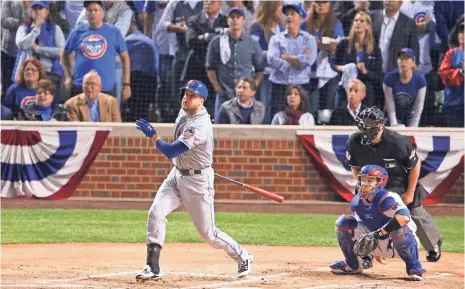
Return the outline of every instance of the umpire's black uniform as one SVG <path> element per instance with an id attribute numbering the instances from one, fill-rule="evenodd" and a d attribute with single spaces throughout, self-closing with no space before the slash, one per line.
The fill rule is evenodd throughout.
<path id="1" fill-rule="evenodd" d="M 349 165 L 353 167 L 362 167 L 369 164 L 379 165 L 384 167 L 387 171 L 389 175 L 388 183 L 386 189 L 397 193 L 400 195 L 407 191 L 409 180 L 409 171 L 418 163 L 418 157 L 414 148 L 409 138 L 389 129 L 384 128 L 381 143 L 365 145 L 361 144 L 362 136 L 362 132 L 357 132 L 351 135 L 347 143 L 347 152 L 346 157 Z M 417 234 L 423 247 L 434 255 L 434 247 L 439 241 L 441 237 L 440 232 L 431 215 L 422 207 L 422 202 L 429 194 L 422 185 L 418 182 L 414 194 L 413 202 L 408 205 L 412 218 L 417 226 Z M 435 258 L 428 255 L 427 260 L 436 262 Z"/>

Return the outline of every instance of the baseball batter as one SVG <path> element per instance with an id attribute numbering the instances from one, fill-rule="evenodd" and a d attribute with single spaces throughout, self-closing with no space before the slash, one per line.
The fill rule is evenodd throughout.
<path id="1" fill-rule="evenodd" d="M 384 190 L 388 180 L 388 173 L 383 167 L 376 165 L 367 165 L 362 167 L 359 173 L 357 188 L 359 193 L 351 200 L 350 209 L 355 212 L 355 216 L 340 216 L 336 221 L 336 235 L 340 246 L 345 257 L 345 261 L 339 261 L 329 265 L 333 273 L 340 274 L 358 274 L 373 265 L 364 267 L 361 257 L 365 257 L 371 254 L 376 257 L 391 258 L 400 258 L 405 262 L 407 274 L 415 281 L 420 281 L 424 272 L 418 253 L 418 240 L 415 233 L 416 225 L 412 220 L 408 209 L 398 194 Z"/>
<path id="2" fill-rule="evenodd" d="M 145 120 L 136 120 L 136 127 L 152 140 L 158 150 L 173 161 L 174 166 L 160 187 L 148 214 L 147 235 L 147 260 L 143 271 L 136 276 L 136 280 L 141 281 L 161 278 L 163 274 L 159 264 L 160 252 L 164 245 L 166 229 L 166 216 L 183 203 L 194 224 L 203 239 L 214 248 L 223 250 L 238 263 L 238 277 L 245 277 L 250 271 L 253 258 L 245 249 L 228 235 L 218 229 L 215 225 L 214 198 L 214 171 L 212 167 L 214 145 L 212 124 L 209 115 L 203 105 L 208 96 L 208 89 L 201 81 L 191 80 L 181 89 L 182 103 L 182 108 L 175 122 L 174 139 L 173 143 L 166 142 L 159 137 L 155 129 Z"/>

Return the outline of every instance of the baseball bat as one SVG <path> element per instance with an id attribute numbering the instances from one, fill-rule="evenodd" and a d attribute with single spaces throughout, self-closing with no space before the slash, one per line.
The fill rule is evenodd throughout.
<path id="1" fill-rule="evenodd" d="M 215 173 L 215 176 L 220 178 L 231 182 L 247 189 L 264 197 L 280 203 L 282 203 L 284 199 L 284 197 L 280 195 L 276 194 L 270 192 L 251 185 L 246 184 L 232 179 Z"/>

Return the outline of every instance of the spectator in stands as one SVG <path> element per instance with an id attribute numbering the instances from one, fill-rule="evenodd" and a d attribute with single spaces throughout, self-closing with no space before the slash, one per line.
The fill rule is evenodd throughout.
<path id="1" fill-rule="evenodd" d="M 257 89 L 256 82 L 253 78 L 244 78 L 239 81 L 236 90 L 236 97 L 223 103 L 219 110 L 218 117 L 215 122 L 219 124 L 253 124 L 257 125 L 263 123 L 265 109 L 262 103 L 254 99 L 255 94 Z"/>
<path id="2" fill-rule="evenodd" d="M 271 37 L 275 35 L 276 33 L 284 31 L 284 27 L 282 24 L 282 1 L 261 1 L 258 7 L 256 22 L 250 27 L 250 36 L 258 41 L 262 50 L 265 68 L 264 75 L 259 87 L 259 99 L 264 104 L 266 112 L 265 113 L 264 124 L 268 124 L 271 123 L 271 96 L 270 92 L 271 86 L 269 79 L 272 69 L 267 62 L 267 55 L 268 47 Z"/>
<path id="3" fill-rule="evenodd" d="M 332 66 L 334 70 L 342 73 L 347 70 L 345 65 L 352 65 L 356 67 L 356 78 L 361 80 L 364 84 L 367 96 L 364 100 L 364 104 L 368 106 L 374 105 L 376 96 L 373 84 L 378 84 L 374 86 L 379 87 L 382 77 L 382 58 L 380 49 L 375 42 L 372 31 L 372 24 L 370 16 L 366 12 L 362 11 L 356 14 L 351 30 L 347 38 L 340 41 L 336 49 L 335 58 Z M 346 99 L 348 82 L 341 91 L 341 95 Z"/>
<path id="4" fill-rule="evenodd" d="M 329 60 L 330 56 L 334 53 L 339 41 L 344 35 L 342 24 L 338 21 L 335 15 L 330 1 L 314 1 L 305 20 L 301 25 L 301 29 L 309 33 L 314 36 L 317 42 L 318 50 L 318 54 L 315 62 L 312 67 L 311 78 L 309 93 L 309 103 L 312 115 L 317 115 L 318 109 L 335 109 L 337 105 L 336 93 L 339 79 L 338 73 L 331 69 Z"/>
<path id="5" fill-rule="evenodd" d="M 177 90 L 184 83 L 180 81 L 181 74 L 189 52 L 186 39 L 187 25 L 190 17 L 191 17 L 202 12 L 203 8 L 203 1 L 199 0 L 194 0 L 190 1 L 169 1 L 166 9 L 165 9 L 159 24 L 161 29 L 163 29 L 169 33 L 172 33 L 176 35 L 177 47 L 172 68 L 173 68 L 171 80 L 170 105 L 178 110 L 181 104 L 181 99 Z M 171 116 L 171 120 L 173 123 L 177 115 L 177 114 Z"/>
<path id="6" fill-rule="evenodd" d="M 36 95 L 35 91 L 38 81 L 43 79 L 47 79 L 47 75 L 44 69 L 40 63 L 38 59 L 31 58 L 24 61 L 19 69 L 18 77 L 15 84 L 11 85 L 8 89 L 3 101 L 4 105 L 13 111 L 13 113 L 17 113 L 23 105 L 24 106 L 28 102 L 34 100 Z"/>
<path id="7" fill-rule="evenodd" d="M 208 44 L 214 36 L 220 34 L 224 28 L 228 28 L 227 17 L 220 13 L 221 3 L 223 2 L 216 0 L 204 0 L 203 8 L 203 12 L 193 16 L 188 20 L 187 37 L 187 44 L 190 51 L 184 68 L 185 73 L 181 76 L 181 80 L 192 79 L 198 79 L 207 85 L 209 95 L 214 95 L 215 91 L 209 80 L 207 75 L 205 73 L 205 64 Z M 208 100 L 204 105 L 211 117 L 214 117 L 214 101 Z"/>
<path id="8" fill-rule="evenodd" d="M 445 115 L 447 126 L 460 127 L 464 127 L 464 42 L 464 24 L 461 24 L 458 29 L 457 38 L 459 45 L 458 47 L 448 50 L 439 69 L 439 73 L 443 82 L 446 87 L 444 91 L 445 95 L 443 106 L 443 111 Z"/>
<path id="9" fill-rule="evenodd" d="M 257 9 L 260 1 L 258 0 L 245 1 L 239 0 L 224 0 L 226 1 L 221 1 L 222 3 L 221 13 L 226 16 L 231 8 L 240 8 L 244 10 L 245 17 L 244 30 L 243 30 L 246 35 L 250 35 L 250 29 L 254 22 L 257 17 Z"/>
<path id="10" fill-rule="evenodd" d="M 6 88 L 7 90 L 13 82 L 11 78 L 12 76 L 18 49 L 15 41 L 16 39 L 16 33 L 19 27 L 25 20 L 31 16 L 30 1 L 1 1 L 1 61 L 1 81 L 3 90 L 2 93 L 5 97 Z"/>
<path id="11" fill-rule="evenodd" d="M 373 26 L 372 29 L 375 40 L 378 43 L 381 50 L 383 61 L 383 71 L 385 74 L 397 68 L 397 56 L 402 48 L 410 48 L 414 51 L 415 55 L 419 55 L 419 48 L 416 23 L 411 19 L 399 11 L 402 4 L 402 0 L 384 0 L 384 9 L 373 11 L 370 14 Z"/>
<path id="12" fill-rule="evenodd" d="M 342 125 L 346 126 L 353 125 L 357 125 L 356 120 L 358 116 L 366 107 L 362 102 L 366 96 L 366 86 L 360 79 L 355 79 L 350 82 L 348 86 L 347 99 L 347 107 L 341 107 L 333 111 L 330 118 L 329 125 Z"/>
<path id="13" fill-rule="evenodd" d="M 272 120 L 271 125 L 307 125 L 312 126 L 315 124 L 314 119 L 311 113 L 307 112 L 306 99 L 305 93 L 304 89 L 300 86 L 288 86 L 287 91 L 287 97 L 284 105 L 283 110 L 275 114 Z"/>
<path id="14" fill-rule="evenodd" d="M 139 29 L 135 17 L 129 30 L 129 35 L 124 39 L 127 47 L 131 65 L 131 70 L 132 96 L 127 103 L 126 110 L 122 112 L 124 122 L 134 122 L 139 119 L 146 119 L 153 122 L 159 122 L 160 120 L 151 119 L 148 115 L 148 109 L 151 103 L 154 110 L 155 108 L 155 96 L 158 80 L 158 73 L 159 58 L 157 49 L 152 39 L 144 35 Z"/>
<path id="15" fill-rule="evenodd" d="M 123 77 L 122 100 L 125 101 L 131 96 L 130 79 L 130 59 L 121 32 L 115 26 L 103 22 L 105 14 L 102 1 L 85 1 L 84 5 L 86 9 L 86 16 L 89 24 L 82 25 L 71 32 L 67 40 L 64 51 L 61 59 L 65 74 L 65 86 L 72 88 L 72 95 L 78 94 L 82 92 L 82 86 L 83 76 L 90 70 L 95 69 L 102 77 L 102 90 L 108 94 L 115 95 L 114 91 L 116 82 L 116 67 L 115 60 L 117 55 L 119 55 L 123 64 Z M 71 74 L 71 63 L 70 54 L 75 51 L 74 72 Z"/>
<path id="16" fill-rule="evenodd" d="M 243 29 L 245 21 L 244 17 L 245 13 L 243 9 L 239 8 L 233 8 L 229 11 L 228 18 L 229 29 L 220 35 L 215 36 L 209 44 L 206 59 L 206 66 L 209 79 L 217 94 L 215 105 L 215 120 L 222 103 L 235 97 L 236 94 L 235 89 L 238 80 L 244 77 L 252 77 L 255 72 L 255 86 L 259 87 L 263 74 L 264 66 L 262 52 L 258 42 L 253 39 L 249 36 L 243 33 Z"/>
<path id="17" fill-rule="evenodd" d="M 300 29 L 300 24 L 302 20 L 303 11 L 300 6 L 289 4 L 283 6 L 282 10 L 285 15 L 285 23 L 286 31 L 278 33 L 271 37 L 267 54 L 267 60 L 271 70 L 270 75 L 271 89 L 270 91 L 271 97 L 269 102 L 271 107 L 270 112 L 272 117 L 282 109 L 281 105 L 285 102 L 287 86 L 291 85 L 295 86 L 299 85 L 303 86 L 308 90 L 309 86 L 311 66 L 315 62 L 317 50 L 317 46 L 315 38 L 308 33 Z"/>
<path id="18" fill-rule="evenodd" d="M 412 0 L 404 1 L 400 10 L 404 14 L 415 21 L 416 25 L 419 42 L 419 69 L 421 73 L 426 76 L 432 70 L 431 55 L 430 57 L 431 44 L 434 40 L 436 28 L 436 22 L 434 12 L 434 1 L 424 0 L 420 1 Z"/>
<path id="19" fill-rule="evenodd" d="M 443 85 L 437 72 L 440 65 L 440 57 L 441 51 L 440 44 L 436 42 L 436 38 L 439 43 L 439 38 L 436 34 L 436 21 L 434 11 L 435 5 L 434 1 L 427 0 L 418 1 L 414 0 L 403 1 L 403 3 L 400 11 L 410 18 L 414 20 L 416 24 L 419 41 L 419 71 L 425 76 L 427 83 L 427 90 L 424 103 L 424 107 L 421 121 L 422 125 L 428 126 L 434 124 L 436 117 L 435 91 L 443 90 Z"/>
<path id="20" fill-rule="evenodd" d="M 48 121 L 52 120 L 59 121 L 67 121 L 66 112 L 62 105 L 52 104 L 56 91 L 56 86 L 52 81 L 47 79 L 43 79 L 38 81 L 36 91 L 35 100 L 27 103 L 21 109 L 16 118 L 17 120 L 38 121 Z"/>
<path id="21" fill-rule="evenodd" d="M 173 122 L 177 116 L 179 111 L 179 106 L 175 107 L 173 105 L 173 91 L 174 87 L 172 87 L 173 78 L 172 73 L 172 66 L 177 46 L 176 34 L 172 33 L 168 33 L 164 27 L 160 23 L 160 19 L 167 7 L 168 1 L 157 1 L 155 2 L 149 1 L 146 3 L 155 3 L 156 7 L 155 11 L 147 16 L 146 21 L 153 21 L 152 26 L 153 35 L 152 37 L 158 49 L 160 62 L 159 69 L 159 83 L 157 91 L 158 103 L 163 122 Z M 150 23 L 145 24 L 149 25 Z"/>
<path id="22" fill-rule="evenodd" d="M 104 17 L 104 22 L 108 24 L 114 25 L 119 31 L 120 29 L 123 39 L 128 33 L 133 13 L 130 7 L 123 1 L 106 0 L 104 1 L 94 1 L 100 3 L 101 3 L 105 12 Z M 121 59 L 119 55 L 116 55 L 115 72 L 115 81 L 114 92 L 112 95 L 116 96 L 119 104 L 127 100 L 127 98 L 122 97 L 121 91 L 124 87 L 122 89 L 123 73 L 123 64 Z M 83 9 L 77 21 L 76 26 L 80 26 L 88 23 L 86 16 L 86 9 Z M 93 1 L 84 1 L 84 7 L 86 8 L 88 4 Z"/>
<path id="23" fill-rule="evenodd" d="M 1 107 L 1 120 L 13 120 L 13 115 L 10 109 L 6 107 L 2 104 Z M 3 95 L 2 90 L 2 86 L 0 82 L 0 96 L 2 96 Z"/>
<path id="24" fill-rule="evenodd" d="M 385 98 L 386 109 L 390 125 L 395 126 L 401 125 L 411 127 L 418 127 L 423 109 L 427 85 L 425 77 L 418 71 L 415 63 L 416 59 L 415 52 L 409 48 L 403 48 L 398 55 L 398 68 L 384 76 L 383 87 Z"/>
<path id="25" fill-rule="evenodd" d="M 375 10 L 384 8 L 381 1 L 355 0 L 357 1 L 335 1 L 334 8 L 335 15 L 343 25 L 344 35 L 348 35 L 352 26 L 352 24 L 356 14 L 359 12 L 364 12 L 368 14 L 370 10 Z"/>
<path id="26" fill-rule="evenodd" d="M 459 46 L 459 44 L 457 41 L 457 35 L 459 31 L 460 26 L 464 23 L 464 19 L 465 15 L 462 15 L 459 19 L 456 24 L 452 30 L 449 34 L 448 39 L 448 43 L 449 49 L 451 49 Z"/>
<path id="27" fill-rule="evenodd" d="M 464 14 L 464 5 L 463 1 L 434 1 L 435 3 L 434 11 L 436 20 L 436 30 L 437 34 L 441 40 L 444 54 L 448 49 L 448 37 L 456 24 L 458 19 Z"/>
<path id="28" fill-rule="evenodd" d="M 65 104 L 65 108 L 67 113 L 67 117 L 69 121 L 92 122 L 121 122 L 120 113 L 118 107 L 117 100 L 112 96 L 101 92 L 102 83 L 98 71 L 92 70 L 85 74 L 83 80 L 83 88 L 84 92 L 69 99 Z"/>
<path id="29" fill-rule="evenodd" d="M 65 43 L 65 38 L 60 26 L 56 25 L 49 15 L 49 5 L 47 1 L 32 1 L 31 5 L 32 11 L 32 16 L 24 22 L 26 23 L 20 26 L 16 34 L 16 43 L 19 49 L 13 75 L 14 79 L 17 77 L 21 64 L 27 59 L 32 58 L 38 58 L 46 72 L 54 74 L 59 77 L 63 77 L 63 70 L 61 66 L 59 57 L 63 50 Z"/>
<path id="30" fill-rule="evenodd" d="M 13 115 L 10 109 L 2 105 L 1 106 L 1 120 L 13 120 Z"/>
<path id="31" fill-rule="evenodd" d="M 83 11 L 84 5 L 84 1 L 80 0 L 74 0 L 72 1 L 57 1 L 58 6 L 59 5 L 63 5 L 62 9 L 59 8 L 59 10 L 62 10 L 66 21 L 67 22 L 69 31 L 71 31 L 75 29 L 80 13 Z"/>

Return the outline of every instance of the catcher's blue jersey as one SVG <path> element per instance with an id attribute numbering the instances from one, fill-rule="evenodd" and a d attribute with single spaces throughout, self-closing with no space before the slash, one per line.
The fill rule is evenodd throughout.
<path id="1" fill-rule="evenodd" d="M 374 231 L 382 227 L 392 219 L 396 213 L 408 216 L 410 216 L 409 210 L 403 202 L 401 198 L 398 194 L 382 190 L 376 194 L 372 204 L 362 199 L 357 194 L 352 200 L 350 206 L 352 211 L 356 212 L 356 217 L 372 231 Z"/>

